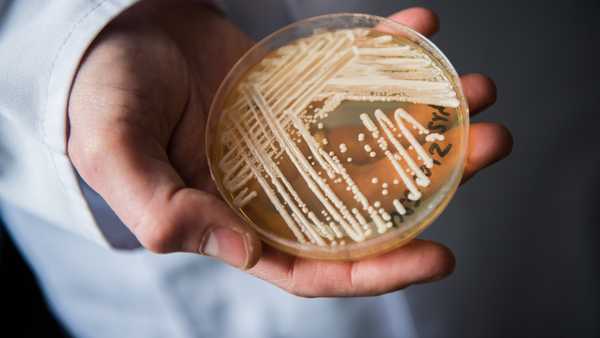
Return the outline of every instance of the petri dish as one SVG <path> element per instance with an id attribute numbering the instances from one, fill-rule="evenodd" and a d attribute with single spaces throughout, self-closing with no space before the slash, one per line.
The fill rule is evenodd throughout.
<path id="1" fill-rule="evenodd" d="M 258 43 L 239 60 L 223 81 L 212 102 L 206 132 L 207 155 L 212 177 L 223 198 L 247 224 L 258 232 L 264 242 L 289 254 L 316 259 L 352 260 L 383 253 L 405 244 L 425 229 L 445 208 L 455 192 L 462 176 L 467 146 L 468 128 L 468 108 L 457 73 L 446 57 L 432 42 L 406 26 L 386 18 L 362 14 L 335 14 L 311 18 L 294 23 L 270 35 Z"/>

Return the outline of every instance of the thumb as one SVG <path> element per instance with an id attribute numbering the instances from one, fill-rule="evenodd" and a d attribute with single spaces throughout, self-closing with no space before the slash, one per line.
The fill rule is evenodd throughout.
<path id="1" fill-rule="evenodd" d="M 132 231 L 144 247 L 151 251 L 159 253 L 180 252 L 192 252 L 213 256 L 231 265 L 245 269 L 252 267 L 260 257 L 261 245 L 255 233 L 241 222 L 239 218 L 224 202 L 212 194 L 186 186 L 181 178 L 170 163 L 164 148 L 141 128 L 122 122 L 112 122 L 110 128 L 103 128 L 94 123 L 94 128 L 86 128 L 87 123 L 79 120 L 87 114 L 79 115 L 75 112 L 70 112 L 71 128 L 68 144 L 68 153 L 73 164 L 85 181 L 103 197 L 120 218 Z"/>

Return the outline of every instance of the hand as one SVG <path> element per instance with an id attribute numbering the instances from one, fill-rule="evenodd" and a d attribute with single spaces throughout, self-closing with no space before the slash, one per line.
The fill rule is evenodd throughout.
<path id="1" fill-rule="evenodd" d="M 386 254 L 356 262 L 325 262 L 293 257 L 265 246 L 263 250 L 255 233 L 243 224 L 219 197 L 209 176 L 204 149 L 204 126 L 213 93 L 228 70 L 251 44 L 250 40 L 227 21 L 206 7 L 186 1 L 159 2 L 147 0 L 127 11 L 109 25 L 88 50 L 74 81 L 69 104 L 70 133 L 68 143 L 69 156 L 76 168 L 89 185 L 99 193 L 148 250 L 161 253 L 181 251 L 211 255 L 297 295 L 308 296 L 329 296 L 374 295 L 392 291 L 416 283 L 440 279 L 453 271 L 454 259 L 450 250 L 437 243 L 419 240 Z M 479 123 L 471 126 L 465 177 L 469 177 L 479 170 L 508 155 L 512 144 L 510 133 L 499 124 Z M 495 99 L 495 85 L 484 76 L 473 74 L 461 77 L 473 115 L 491 105 Z M 426 35 L 432 35 L 438 28 L 437 18 L 431 11 L 415 8 L 397 13 L 391 17 Z"/>

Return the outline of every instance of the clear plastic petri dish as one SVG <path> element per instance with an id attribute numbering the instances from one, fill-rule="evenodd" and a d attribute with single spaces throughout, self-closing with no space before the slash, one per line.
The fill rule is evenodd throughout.
<path id="1" fill-rule="evenodd" d="M 207 153 L 212 177 L 224 199 L 269 245 L 293 255 L 319 259 L 353 260 L 385 252 L 405 244 L 425 229 L 445 208 L 459 185 L 463 172 L 468 136 L 468 108 L 457 73 L 443 53 L 426 38 L 406 26 L 386 18 L 362 14 L 334 14 L 302 20 L 275 32 L 258 43 L 237 62 L 218 89 L 211 106 L 206 132 Z"/>

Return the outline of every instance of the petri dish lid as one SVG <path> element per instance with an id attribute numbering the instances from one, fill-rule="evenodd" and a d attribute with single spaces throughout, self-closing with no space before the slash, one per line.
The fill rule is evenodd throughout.
<path id="1" fill-rule="evenodd" d="M 207 156 L 212 177 L 224 200 L 268 244 L 292 255 L 320 259 L 352 260 L 383 253 L 405 244 L 425 229 L 446 207 L 461 181 L 466 153 L 469 121 L 468 108 L 457 73 L 446 57 L 431 41 L 408 27 L 386 18 L 363 14 L 342 13 L 309 18 L 284 27 L 260 41 L 239 60 L 223 81 L 212 102 L 206 129 Z"/>

